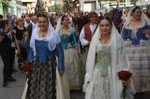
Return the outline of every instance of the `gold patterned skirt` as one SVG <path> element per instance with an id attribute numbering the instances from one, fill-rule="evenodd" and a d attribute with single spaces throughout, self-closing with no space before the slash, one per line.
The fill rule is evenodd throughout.
<path id="1" fill-rule="evenodd" d="M 56 99 L 56 90 L 55 86 L 56 78 L 56 62 L 52 60 L 47 61 L 46 63 L 42 64 L 41 63 L 37 61 L 33 62 L 33 64 L 31 66 L 31 71 L 29 76 L 28 77 L 28 86 L 26 99 Z"/>
<path id="2" fill-rule="evenodd" d="M 69 83 L 70 89 L 71 90 L 81 90 L 82 88 L 84 77 L 84 67 L 83 62 L 81 58 L 77 52 L 74 48 L 69 48 L 71 49 L 64 50 L 65 62 L 65 68 Z"/>

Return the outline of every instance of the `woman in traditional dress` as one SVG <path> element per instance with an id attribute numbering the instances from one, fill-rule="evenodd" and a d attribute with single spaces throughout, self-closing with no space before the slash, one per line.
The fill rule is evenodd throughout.
<path id="1" fill-rule="evenodd" d="M 99 26 L 94 35 L 91 42 L 87 58 L 86 65 L 86 72 L 85 79 L 83 87 L 83 89 L 85 93 L 85 99 L 122 99 L 121 95 L 122 89 L 123 87 L 121 83 L 123 83 L 119 80 L 118 73 L 119 71 L 124 70 L 128 70 L 128 63 L 127 59 L 125 55 L 125 52 L 123 44 L 123 40 L 118 32 L 112 23 L 112 22 L 109 17 L 105 17 L 101 20 L 100 21 Z M 125 98 L 128 99 L 133 99 L 133 94 L 131 91 L 130 94 L 132 94 L 132 98 Z"/>
<path id="2" fill-rule="evenodd" d="M 69 85 L 71 90 L 80 90 L 82 88 L 83 80 L 83 67 L 81 59 L 80 60 L 79 55 L 78 42 L 76 32 L 74 28 L 69 25 L 70 21 L 69 23 L 69 18 L 65 15 L 61 17 L 61 21 L 57 23 L 60 24 L 61 24 L 59 29 L 58 25 L 56 29 L 58 30 L 58 31 L 60 35 L 62 44 L 64 51 L 65 61 L 65 65 L 66 73 L 68 77 Z"/>
<path id="3" fill-rule="evenodd" d="M 122 32 L 122 36 L 125 41 L 126 47 L 127 56 L 128 56 L 130 63 L 130 67 L 133 73 L 134 77 L 134 85 L 136 92 L 150 91 L 150 83 L 149 85 L 150 77 L 150 51 L 149 47 L 150 41 L 149 43 L 150 35 L 150 21 L 142 11 L 140 7 L 137 6 L 133 8 L 132 7 L 128 14 L 127 20 L 125 21 Z"/>
<path id="4" fill-rule="evenodd" d="M 69 88 L 67 89 L 62 89 L 61 76 L 63 76 L 65 70 L 64 65 L 64 56 L 63 49 L 61 43 L 60 38 L 57 32 L 55 31 L 54 30 L 48 18 L 45 14 L 41 14 L 41 13 L 37 15 L 37 17 L 38 23 L 33 31 L 30 43 L 30 47 L 27 61 L 31 64 L 31 71 L 29 72 L 27 84 L 26 84 L 25 88 L 27 88 L 27 92 L 24 92 L 22 99 L 66 99 L 70 99 L 68 95 L 68 97 L 64 97 L 64 95 L 63 91 L 70 93 L 69 92 Z M 57 63 L 56 60 L 56 56 L 58 57 L 58 61 Z M 27 86 L 28 84 L 28 88 Z"/>

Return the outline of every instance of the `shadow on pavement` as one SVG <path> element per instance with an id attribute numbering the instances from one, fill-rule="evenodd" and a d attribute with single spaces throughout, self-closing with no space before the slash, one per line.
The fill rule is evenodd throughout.
<path id="1" fill-rule="evenodd" d="M 135 95 L 135 99 L 150 99 L 150 91 L 146 92 L 138 93 Z"/>
<path id="2" fill-rule="evenodd" d="M 84 99 L 84 92 L 83 94 L 82 90 L 72 90 L 70 91 L 71 97 L 71 99 Z M 150 99 L 150 91 L 142 93 L 138 93 L 136 94 L 134 99 Z"/>

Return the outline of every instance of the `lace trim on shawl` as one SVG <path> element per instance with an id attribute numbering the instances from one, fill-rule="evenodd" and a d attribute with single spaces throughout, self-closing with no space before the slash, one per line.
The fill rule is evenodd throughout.
<path id="1" fill-rule="evenodd" d="M 38 37 L 38 33 L 35 35 L 34 36 L 32 39 L 32 43 L 31 41 L 30 46 L 32 48 L 34 52 L 34 56 L 36 56 L 35 42 L 35 39 L 40 40 L 48 41 L 48 47 L 50 51 L 53 51 L 56 47 L 57 44 L 61 42 L 59 41 L 61 41 L 59 36 L 57 32 L 53 30 L 51 32 L 50 30 L 47 36 L 48 37 L 40 38 Z"/>

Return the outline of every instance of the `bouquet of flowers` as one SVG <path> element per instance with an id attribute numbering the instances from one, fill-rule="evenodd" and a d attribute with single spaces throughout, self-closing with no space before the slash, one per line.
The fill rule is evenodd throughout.
<path id="1" fill-rule="evenodd" d="M 21 70 L 27 75 L 29 75 L 30 69 L 31 68 L 30 64 L 24 64 L 21 66 Z"/>
<path id="2" fill-rule="evenodd" d="M 119 72 L 118 73 L 119 79 L 123 81 L 123 88 L 122 95 L 123 99 L 125 99 L 126 95 L 126 92 L 127 86 L 131 81 L 132 73 L 128 71 L 124 70 L 123 70 Z"/>

